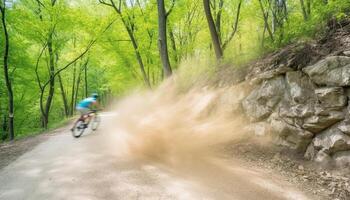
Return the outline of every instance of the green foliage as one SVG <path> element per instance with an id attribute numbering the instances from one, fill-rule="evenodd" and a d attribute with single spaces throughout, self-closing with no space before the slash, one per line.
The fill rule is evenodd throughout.
<path id="1" fill-rule="evenodd" d="M 333 19 L 340 20 L 349 17 L 350 1 L 336 0 L 329 0 L 327 4 L 325 1 L 313 1 L 311 7 L 311 13 L 308 20 L 305 20 L 303 17 L 300 6 L 299 1 L 291 1 L 290 10 L 288 19 L 286 22 L 284 27 L 276 31 L 276 35 L 278 35 L 278 39 L 275 41 L 270 43 L 272 49 L 278 48 L 285 45 L 302 40 L 308 40 L 322 35 L 326 29 L 326 26 L 329 20 Z"/>

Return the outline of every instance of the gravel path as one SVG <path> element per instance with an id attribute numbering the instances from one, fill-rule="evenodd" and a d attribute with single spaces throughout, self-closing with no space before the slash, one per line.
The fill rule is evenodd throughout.
<path id="1" fill-rule="evenodd" d="M 0 200 L 19 200 L 24 199 L 28 200 L 83 199 L 204 199 L 242 199 L 247 200 L 252 199 L 296 199 L 300 200 L 317 198 L 306 195 L 290 183 L 284 180 L 281 176 L 273 175 L 267 171 L 250 168 L 236 160 L 216 159 L 211 159 L 185 163 L 180 166 L 168 166 L 163 164 L 132 159 L 119 150 L 125 146 L 127 134 L 115 129 L 111 131 L 106 129 L 114 114 L 105 112 L 102 116 L 102 123 L 99 131 L 85 134 L 79 139 L 73 138 L 68 130 L 60 128 L 60 133 L 51 136 L 4 168 L 0 172 Z"/>

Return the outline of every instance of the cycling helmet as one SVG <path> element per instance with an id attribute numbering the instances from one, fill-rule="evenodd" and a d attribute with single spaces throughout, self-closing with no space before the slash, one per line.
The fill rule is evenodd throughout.
<path id="1" fill-rule="evenodd" d="M 92 97 L 96 99 L 99 97 L 98 93 L 92 93 L 91 96 Z"/>

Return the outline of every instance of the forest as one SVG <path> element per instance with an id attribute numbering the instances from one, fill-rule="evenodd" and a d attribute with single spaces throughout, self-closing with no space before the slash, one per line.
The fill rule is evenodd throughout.
<path id="1" fill-rule="evenodd" d="M 75 106 L 78 101 L 88 96 L 93 92 L 98 92 L 104 106 L 135 88 L 154 89 L 165 79 L 181 68 L 183 63 L 193 59 L 204 60 L 213 63 L 213 68 L 219 63 L 224 63 L 231 67 L 241 66 L 283 46 L 297 42 L 311 40 L 324 32 L 327 23 L 333 19 L 338 20 L 350 17 L 350 1 L 346 0 L 0 0 L 1 21 L 0 60 L 0 136 L 2 140 L 11 140 L 40 132 L 59 125 L 75 115 Z"/>

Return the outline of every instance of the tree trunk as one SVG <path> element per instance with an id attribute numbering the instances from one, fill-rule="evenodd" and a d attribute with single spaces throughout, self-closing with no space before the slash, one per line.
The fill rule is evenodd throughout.
<path id="1" fill-rule="evenodd" d="M 151 88 L 151 85 L 146 73 L 145 70 L 144 62 L 143 61 L 140 53 L 139 50 L 138 44 L 135 37 L 132 29 L 128 25 L 128 24 L 123 17 L 121 13 L 119 13 L 120 16 L 124 26 L 126 29 L 128 33 L 130 39 L 132 43 L 134 49 L 135 55 L 139 64 L 140 69 L 146 86 L 150 88 Z"/>
<path id="2" fill-rule="evenodd" d="M 145 67 L 140 53 L 139 50 L 139 48 L 135 38 L 130 28 L 127 28 L 127 31 L 132 42 L 137 60 L 139 64 L 140 68 L 144 81 L 146 85 L 146 86 L 151 87 L 149 80 L 145 71 Z"/>
<path id="3" fill-rule="evenodd" d="M 79 92 L 79 90 L 81 79 L 81 74 L 82 70 L 80 69 L 79 68 L 77 80 L 75 93 L 74 96 L 74 105 L 78 104 L 77 103 L 77 100 Z"/>
<path id="4" fill-rule="evenodd" d="M 268 31 L 270 37 L 272 41 L 274 41 L 274 37 L 269 25 L 268 20 L 268 15 L 266 14 L 262 3 L 261 0 L 257 0 L 259 1 L 260 8 L 262 12 L 265 26 L 267 31 Z"/>
<path id="5" fill-rule="evenodd" d="M 139 64 L 140 69 L 146 86 L 150 88 L 151 88 L 151 85 L 149 79 L 146 74 L 144 65 L 139 49 L 134 33 L 134 25 L 131 20 L 128 22 L 125 20 L 121 10 L 122 1 L 118 1 L 119 3 L 117 6 L 113 0 L 110 0 L 110 3 L 106 3 L 105 1 L 99 0 L 99 2 L 106 5 L 111 6 L 120 17 L 124 26 L 126 29 L 133 46 L 135 53 L 136 58 Z M 130 20 L 130 16 L 128 16 L 129 18 Z"/>
<path id="6" fill-rule="evenodd" d="M 52 43 L 55 30 L 55 26 L 52 26 L 48 36 L 47 43 L 47 45 L 49 57 L 49 77 L 50 79 L 48 83 L 49 85 L 49 90 L 48 95 L 46 99 L 46 103 L 44 108 L 44 101 L 43 103 L 46 84 L 42 87 L 40 83 L 40 80 L 38 78 L 40 89 L 41 89 L 40 102 L 40 109 L 42 116 L 42 127 L 46 129 L 47 129 L 49 121 L 49 115 L 53 98 L 54 95 L 55 83 L 55 53 L 53 50 L 53 43 Z M 38 0 L 37 2 L 39 7 L 39 14 L 40 20 L 42 20 L 41 9 L 41 5 Z M 57 1 L 55 0 L 51 0 L 51 7 L 54 7 Z"/>
<path id="7" fill-rule="evenodd" d="M 127 26 L 125 20 L 123 20 L 125 26 L 127 30 L 128 34 L 133 46 L 135 53 L 135 55 L 139 64 L 140 68 L 144 81 L 146 85 L 146 86 L 151 87 L 149 80 L 145 71 L 145 69 L 143 61 L 141 55 L 139 51 L 139 48 L 135 37 L 132 30 Z"/>
<path id="8" fill-rule="evenodd" d="M 50 79 L 49 84 L 49 90 L 48 95 L 46 101 L 45 107 L 43 115 L 43 128 L 47 128 L 49 121 L 49 115 L 51 107 L 54 94 L 55 86 L 55 76 L 54 78 L 55 70 L 55 55 L 53 50 L 53 46 L 52 41 L 53 33 L 52 31 L 49 35 L 48 42 L 49 64 L 49 75 Z"/>
<path id="9" fill-rule="evenodd" d="M 61 76 L 62 75 L 58 74 L 58 78 L 60 86 L 61 94 L 62 94 L 62 98 L 64 106 L 65 116 L 68 117 L 69 115 L 69 109 L 67 97 L 65 92 L 64 87 Z"/>
<path id="10" fill-rule="evenodd" d="M 88 61 L 87 61 L 84 66 L 84 75 L 85 89 L 85 98 L 89 97 L 88 96 L 88 84 L 87 69 Z"/>
<path id="11" fill-rule="evenodd" d="M 264 49 L 265 39 L 265 35 L 266 31 L 267 27 L 266 29 L 266 24 L 264 24 L 263 34 L 262 35 L 261 48 Z"/>
<path id="12" fill-rule="evenodd" d="M 74 108 L 75 104 L 75 96 L 76 80 L 76 65 L 74 65 L 73 68 L 73 76 L 72 87 L 71 91 L 72 91 L 71 95 L 70 110 L 70 115 L 72 116 L 74 112 L 75 106 Z"/>
<path id="13" fill-rule="evenodd" d="M 166 77 L 170 77 L 172 73 L 172 71 L 170 63 L 168 54 L 167 39 L 167 31 L 166 27 L 167 23 L 166 24 L 167 19 L 164 2 L 164 0 L 157 0 L 158 10 L 158 27 L 159 33 L 158 42 L 158 46 L 161 59 L 163 66 L 164 74 Z"/>
<path id="14" fill-rule="evenodd" d="M 13 140 L 15 136 L 14 131 L 14 105 L 12 85 L 11 81 L 9 77 L 8 69 L 9 49 L 10 46 L 9 41 L 9 36 L 6 23 L 6 6 L 4 1 L 3 3 L 0 7 L 1 13 L 1 18 L 4 34 L 5 40 L 5 44 L 3 59 L 4 75 L 8 96 L 8 128 L 10 139 L 11 140 Z"/>
<path id="15" fill-rule="evenodd" d="M 304 0 L 300 0 L 301 7 L 303 16 L 305 21 L 309 20 L 308 19 L 307 9 L 306 9 L 305 5 Z"/>
<path id="16" fill-rule="evenodd" d="M 222 50 L 224 51 L 231 40 L 232 40 L 236 33 L 237 32 L 239 20 L 240 16 L 242 0 L 240 0 L 237 8 L 235 21 L 233 25 L 233 29 L 229 37 L 223 42 L 222 46 Z"/>
<path id="17" fill-rule="evenodd" d="M 179 61 L 179 57 L 177 51 L 176 43 L 174 34 L 172 29 L 169 29 L 169 35 L 171 43 L 171 46 L 173 50 L 173 57 L 175 58 L 173 58 L 176 63 L 180 62 Z"/>
<path id="18" fill-rule="evenodd" d="M 69 109 L 68 102 L 66 94 L 64 87 L 63 81 L 62 80 L 61 73 L 60 73 L 56 76 L 58 76 L 59 84 L 61 92 L 63 104 L 64 107 L 65 117 L 68 117 L 69 115 Z M 58 61 L 59 57 L 57 52 L 55 53 L 56 57 L 56 61 L 55 63 L 57 67 L 58 65 Z"/>
<path id="19" fill-rule="evenodd" d="M 270 6 L 269 4 L 272 13 L 271 16 L 271 29 L 273 34 L 275 34 L 277 27 L 277 23 L 276 8 L 276 1 L 272 1 L 274 2 L 269 2 Z"/>
<path id="20" fill-rule="evenodd" d="M 224 0 L 219 0 L 219 4 L 218 9 L 219 9 L 217 13 L 215 23 L 217 32 L 219 39 L 221 45 L 223 41 L 222 36 L 221 27 L 222 11 L 224 4 Z"/>
<path id="21" fill-rule="evenodd" d="M 305 0 L 307 1 L 306 5 L 307 3 L 306 10 L 307 14 L 310 19 L 311 13 L 311 0 Z"/>
<path id="22" fill-rule="evenodd" d="M 213 45 L 215 52 L 217 60 L 221 60 L 223 56 L 223 52 L 221 46 L 219 38 L 214 21 L 212 15 L 210 7 L 210 0 L 203 0 L 204 9 L 208 24 L 212 40 Z"/>

